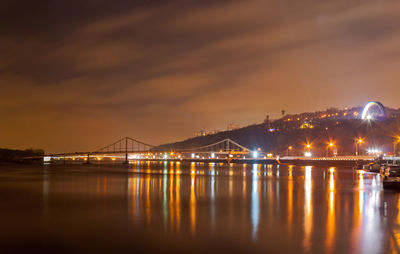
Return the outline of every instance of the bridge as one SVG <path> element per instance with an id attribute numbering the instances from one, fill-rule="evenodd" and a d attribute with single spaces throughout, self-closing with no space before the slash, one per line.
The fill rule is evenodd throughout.
<path id="1" fill-rule="evenodd" d="M 125 163 L 129 163 L 130 160 L 164 160 L 203 159 L 225 160 L 237 156 L 242 156 L 246 157 L 252 153 L 251 150 L 241 145 L 230 139 L 226 139 L 212 144 L 194 148 L 185 148 L 168 151 L 157 149 L 156 147 L 129 137 L 125 137 L 113 143 L 90 152 L 80 152 L 44 155 L 44 161 L 47 162 L 61 160 L 82 160 L 89 164 L 92 159 L 99 160 L 108 159 L 113 161 L 123 159 Z"/>
<path id="2" fill-rule="evenodd" d="M 53 160 L 62 160 L 64 161 L 68 159 L 73 160 L 82 160 L 86 162 L 86 163 L 90 163 L 90 160 L 94 158 L 97 160 L 101 160 L 104 158 L 108 158 L 114 161 L 118 159 L 124 159 L 124 163 L 129 163 L 129 154 L 138 154 L 149 153 L 154 146 L 137 140 L 129 137 L 125 137 L 110 144 L 90 152 L 78 152 L 70 153 L 54 154 L 44 155 L 44 162 L 49 162 Z"/>
<path id="3" fill-rule="evenodd" d="M 207 145 L 191 148 L 172 149 L 168 151 L 129 137 L 125 137 L 110 144 L 90 152 L 81 152 L 45 155 L 43 159 L 45 163 L 69 162 L 82 163 L 95 163 L 120 162 L 128 164 L 132 161 L 142 160 L 183 161 L 208 162 L 222 162 L 245 163 L 267 163 L 290 164 L 324 164 L 331 163 L 341 165 L 352 165 L 357 162 L 364 163 L 368 163 L 373 161 L 375 157 L 369 156 L 348 156 L 326 157 L 311 157 L 289 156 L 281 157 L 260 151 L 253 151 L 246 147 L 230 139 L 226 139 Z"/>

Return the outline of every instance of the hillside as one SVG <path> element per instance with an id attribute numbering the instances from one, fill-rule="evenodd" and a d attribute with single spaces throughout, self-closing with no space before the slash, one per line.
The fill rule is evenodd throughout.
<path id="1" fill-rule="evenodd" d="M 358 119 L 313 119 L 312 121 L 296 120 L 286 121 L 282 119 L 257 125 L 248 126 L 237 130 L 220 132 L 216 134 L 192 138 L 179 142 L 163 145 L 157 148 L 166 151 L 193 148 L 211 144 L 229 138 L 246 147 L 253 150 L 259 148 L 263 151 L 282 155 L 286 155 L 288 151 L 288 147 L 291 146 L 290 155 L 303 155 L 305 150 L 305 144 L 310 142 L 313 155 L 318 156 L 322 156 L 326 154 L 328 150 L 329 154 L 333 154 L 333 148 L 328 148 L 327 144 L 332 141 L 337 151 L 338 155 L 351 155 L 355 153 L 355 138 L 362 138 L 364 143 L 360 145 L 360 154 L 365 154 L 368 149 L 376 149 L 381 150 L 386 153 L 392 153 L 394 138 L 400 134 L 400 118 L 392 117 L 383 121 L 365 121 Z"/>

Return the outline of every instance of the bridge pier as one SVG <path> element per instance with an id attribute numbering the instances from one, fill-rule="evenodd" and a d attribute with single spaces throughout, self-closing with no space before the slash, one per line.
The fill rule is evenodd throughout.
<path id="1" fill-rule="evenodd" d="M 87 157 L 86 164 L 90 164 L 90 155 L 88 152 Z"/>
<path id="2" fill-rule="evenodd" d="M 128 137 L 126 137 L 125 140 L 125 159 L 124 164 L 129 164 L 128 157 Z"/>
<path id="3" fill-rule="evenodd" d="M 125 159 L 123 163 L 124 164 L 129 164 L 128 155 L 127 151 L 125 154 Z"/>

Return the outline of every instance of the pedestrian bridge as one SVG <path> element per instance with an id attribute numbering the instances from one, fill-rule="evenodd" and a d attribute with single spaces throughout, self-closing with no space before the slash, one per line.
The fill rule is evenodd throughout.
<path id="1" fill-rule="evenodd" d="M 45 155 L 43 159 L 45 163 L 111 163 L 116 162 L 128 164 L 133 161 L 148 161 L 152 160 L 173 161 L 222 162 L 249 163 L 308 164 L 306 163 L 315 164 L 344 163 L 353 164 L 357 162 L 368 163 L 374 160 L 374 156 L 347 156 L 325 157 L 280 156 L 274 156 L 258 150 L 254 151 L 230 139 L 226 139 L 207 145 L 190 148 L 181 148 L 171 149 L 167 151 L 129 137 L 125 137 L 110 144 L 90 152 L 81 152 Z M 400 161 L 400 158 L 394 157 L 387 157 L 388 160 L 396 160 Z"/>

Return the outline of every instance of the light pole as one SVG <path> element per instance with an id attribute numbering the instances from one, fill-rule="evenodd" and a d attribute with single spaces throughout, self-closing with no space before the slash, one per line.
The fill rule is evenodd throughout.
<path id="1" fill-rule="evenodd" d="M 311 144 L 307 143 L 305 146 L 306 149 L 305 154 L 306 157 L 311 157 Z"/>
<path id="2" fill-rule="evenodd" d="M 358 146 L 362 144 L 364 141 L 362 138 L 357 138 L 355 141 L 356 155 L 357 157 L 358 155 Z"/>
<path id="3" fill-rule="evenodd" d="M 329 149 L 332 149 L 334 147 L 334 143 L 332 142 L 330 142 L 327 147 L 326 153 L 326 157 L 328 157 L 329 153 Z"/>
<path id="4" fill-rule="evenodd" d="M 287 149 L 287 156 L 289 156 L 289 152 L 294 148 L 291 146 L 290 145 Z"/>

